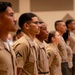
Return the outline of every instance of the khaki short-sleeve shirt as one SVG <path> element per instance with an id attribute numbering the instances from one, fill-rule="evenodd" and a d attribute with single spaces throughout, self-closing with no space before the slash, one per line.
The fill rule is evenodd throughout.
<path id="1" fill-rule="evenodd" d="M 50 75 L 62 75 L 61 68 L 61 56 L 60 56 L 58 48 L 53 45 L 54 44 L 49 44 L 49 46 L 48 44 L 46 48 L 49 55 L 49 65 Z"/>
<path id="2" fill-rule="evenodd" d="M 42 75 L 46 74 L 44 75 L 49 75 L 49 68 L 48 57 L 44 43 L 40 41 L 36 38 L 35 40 L 38 46 L 37 50 L 38 52 L 38 61 L 37 59 L 38 63 L 38 70 L 39 74 L 44 74 Z"/>
<path id="3" fill-rule="evenodd" d="M 8 51 L 8 48 L 7 47 L 1 39 L 0 40 L 0 75 L 17 75 L 17 72 L 16 68 L 17 70 L 16 63 L 16 57 L 14 52 L 10 46 L 8 47 L 10 47 Z"/>
<path id="4" fill-rule="evenodd" d="M 62 62 L 67 62 L 68 61 L 67 58 L 67 49 L 66 44 L 63 38 L 62 37 L 61 35 L 61 40 L 59 44 L 58 45 L 59 52 L 62 59 Z"/>
<path id="5" fill-rule="evenodd" d="M 73 67 L 73 61 L 72 63 L 73 54 L 72 50 L 70 46 L 66 45 L 67 46 L 67 50 L 68 60 L 68 67 L 71 68 Z"/>
<path id="6" fill-rule="evenodd" d="M 18 68 L 22 68 L 22 75 L 38 75 L 37 66 L 36 62 L 37 60 L 36 53 L 36 49 L 35 44 L 25 33 L 22 37 L 13 44 L 13 48 L 15 51 L 17 59 L 17 66 Z"/>
<path id="7" fill-rule="evenodd" d="M 71 36 L 70 43 L 71 44 L 69 44 L 73 52 L 74 55 L 75 53 L 75 34 L 72 32 L 70 32 L 70 38 Z"/>

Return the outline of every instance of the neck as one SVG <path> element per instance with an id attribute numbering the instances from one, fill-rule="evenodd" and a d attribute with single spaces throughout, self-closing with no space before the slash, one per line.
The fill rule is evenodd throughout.
<path id="1" fill-rule="evenodd" d="M 34 40 L 35 36 L 36 35 L 31 35 L 30 33 L 26 32 L 24 33 L 29 36 L 31 40 Z"/>
<path id="2" fill-rule="evenodd" d="M 74 31 L 72 29 L 68 28 L 69 31 Z"/>
<path id="3" fill-rule="evenodd" d="M 40 38 L 36 38 L 40 41 L 42 42 L 44 41 Z"/>
<path id="4" fill-rule="evenodd" d="M 56 42 L 51 43 L 56 47 L 57 47 L 58 43 Z"/>
<path id="5" fill-rule="evenodd" d="M 37 36 L 36 37 L 39 41 L 43 42 L 43 39 L 41 37 Z"/>
<path id="6" fill-rule="evenodd" d="M 3 41 L 7 41 L 7 39 L 8 33 L 2 32 L 0 32 L 0 37 Z"/>

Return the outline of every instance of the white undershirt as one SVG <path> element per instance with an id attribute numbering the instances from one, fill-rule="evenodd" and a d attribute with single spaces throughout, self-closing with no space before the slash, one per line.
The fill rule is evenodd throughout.
<path id="1" fill-rule="evenodd" d="M 9 45 L 7 41 L 3 43 L 5 44 L 5 45 L 10 52 L 10 50 Z"/>

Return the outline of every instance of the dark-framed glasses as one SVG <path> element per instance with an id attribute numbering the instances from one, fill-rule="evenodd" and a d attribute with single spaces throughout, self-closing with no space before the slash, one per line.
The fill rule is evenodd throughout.
<path id="1" fill-rule="evenodd" d="M 34 21 L 36 22 L 31 22 L 29 23 L 40 24 L 40 22 L 38 21 Z"/>

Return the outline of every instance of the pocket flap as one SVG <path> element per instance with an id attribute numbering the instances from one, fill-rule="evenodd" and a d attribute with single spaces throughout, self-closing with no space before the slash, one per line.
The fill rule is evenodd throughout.
<path id="1" fill-rule="evenodd" d="M 6 65 L 4 64 L 0 64 L 0 70 L 2 70 L 7 71 L 8 69 Z"/>

